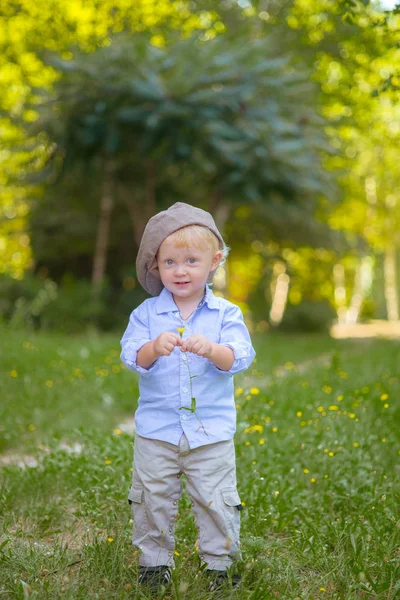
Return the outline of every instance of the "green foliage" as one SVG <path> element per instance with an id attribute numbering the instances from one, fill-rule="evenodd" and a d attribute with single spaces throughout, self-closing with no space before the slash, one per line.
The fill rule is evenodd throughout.
<path id="1" fill-rule="evenodd" d="M 59 284 L 48 278 L 43 278 L 26 274 L 23 280 L 17 280 L 4 276 L 0 276 L 0 313 L 2 320 L 12 327 L 33 329 L 50 330 L 68 333 L 76 333 L 93 328 L 105 330 L 115 329 L 122 330 L 126 325 L 128 317 L 132 309 L 145 295 L 139 290 L 131 289 L 114 292 L 105 284 L 100 294 L 94 295 L 91 286 L 87 280 L 77 280 L 71 275 L 64 276 Z"/>
<path id="2" fill-rule="evenodd" d="M 266 202 L 270 189 L 279 189 L 283 195 L 293 199 L 299 194 L 328 193 L 329 180 L 321 165 L 319 151 L 328 151 L 323 130 L 323 122 L 315 113 L 311 99 L 315 91 L 309 80 L 309 72 L 298 64 L 296 70 L 290 65 L 290 57 L 267 41 L 251 40 L 234 39 L 221 35 L 205 44 L 195 37 L 170 44 L 163 49 L 153 47 L 146 36 L 129 37 L 122 35 L 113 39 L 111 44 L 90 54 L 75 51 L 73 59 L 65 61 L 57 57 L 49 59 L 60 75 L 49 98 L 38 96 L 32 108 L 38 112 L 39 118 L 30 129 L 32 133 L 46 132 L 50 143 L 57 142 L 50 154 L 54 162 L 60 155 L 65 169 L 73 161 L 100 155 L 117 154 L 117 172 L 129 161 L 155 160 L 159 169 L 183 160 L 193 170 L 213 183 L 210 187 L 225 191 L 231 200 L 238 196 L 253 201 Z"/>
<path id="3" fill-rule="evenodd" d="M 327 300 L 314 301 L 310 300 L 303 300 L 300 304 L 296 305 L 289 304 L 286 308 L 282 321 L 279 325 L 279 329 L 283 331 L 300 332 L 328 332 L 332 324 L 336 317 L 336 313 L 331 303 Z"/>

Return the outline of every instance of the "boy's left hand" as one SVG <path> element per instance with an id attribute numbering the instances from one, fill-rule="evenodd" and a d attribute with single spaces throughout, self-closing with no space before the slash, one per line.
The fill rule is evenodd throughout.
<path id="1" fill-rule="evenodd" d="M 209 357 L 212 352 L 212 343 L 204 335 L 200 334 L 195 334 L 182 341 L 181 351 L 184 352 L 188 351 L 202 357 Z"/>

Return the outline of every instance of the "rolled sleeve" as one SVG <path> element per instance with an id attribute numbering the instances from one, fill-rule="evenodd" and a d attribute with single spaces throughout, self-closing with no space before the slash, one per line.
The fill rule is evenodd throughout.
<path id="1" fill-rule="evenodd" d="M 128 326 L 121 340 L 122 351 L 120 357 L 124 365 L 130 370 L 142 374 L 153 372 L 157 367 L 157 359 L 147 370 L 137 364 L 137 354 L 142 347 L 151 340 L 148 322 L 148 316 L 146 307 L 141 305 L 131 313 Z"/>
<path id="2" fill-rule="evenodd" d="M 225 373 L 230 375 L 234 375 L 244 371 L 250 366 L 254 359 L 256 354 L 252 345 L 248 330 L 244 322 L 242 313 L 239 307 L 234 305 L 230 305 L 225 312 L 222 321 L 221 326 L 220 345 L 231 348 L 234 354 L 234 361 L 230 370 L 224 372 L 214 365 L 215 369 L 220 373 Z"/>

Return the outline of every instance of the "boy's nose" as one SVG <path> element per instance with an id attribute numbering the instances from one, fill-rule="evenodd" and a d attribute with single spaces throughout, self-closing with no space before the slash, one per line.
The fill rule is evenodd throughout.
<path id="1" fill-rule="evenodd" d="M 185 274 L 186 270 L 186 265 L 184 264 L 176 264 L 175 267 L 175 273 L 178 274 Z"/>

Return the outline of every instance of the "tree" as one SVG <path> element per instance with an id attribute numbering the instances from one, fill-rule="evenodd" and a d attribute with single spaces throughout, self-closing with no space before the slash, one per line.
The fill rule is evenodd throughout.
<path id="1" fill-rule="evenodd" d="M 269 203 L 307 203 L 314 209 L 313 199 L 329 190 L 329 180 L 321 164 L 320 150 L 328 151 L 322 127 L 323 123 L 314 113 L 310 104 L 313 88 L 307 84 L 308 72 L 294 72 L 287 57 L 280 55 L 278 49 L 254 40 L 246 44 L 221 36 L 207 42 L 201 42 L 196 37 L 170 44 L 164 50 L 153 47 L 145 36 L 118 36 L 111 45 L 90 54 L 75 52 L 73 60 L 64 61 L 53 57 L 52 62 L 61 74 L 50 95 L 38 96 L 32 106 L 40 115 L 30 131 L 36 134 L 47 132 L 49 155 L 46 176 L 57 177 L 77 162 L 98 160 L 103 174 L 103 190 L 93 275 L 93 282 L 98 285 L 104 274 L 105 258 L 112 206 L 117 185 L 131 184 L 131 198 L 127 200 L 138 240 L 147 217 L 156 212 L 156 191 L 158 182 L 172 166 L 193 173 L 212 203 L 213 211 L 232 202 Z M 139 187 L 146 190 L 143 204 L 143 195 L 135 194 Z M 173 185 L 179 189 L 180 182 L 175 178 Z"/>

